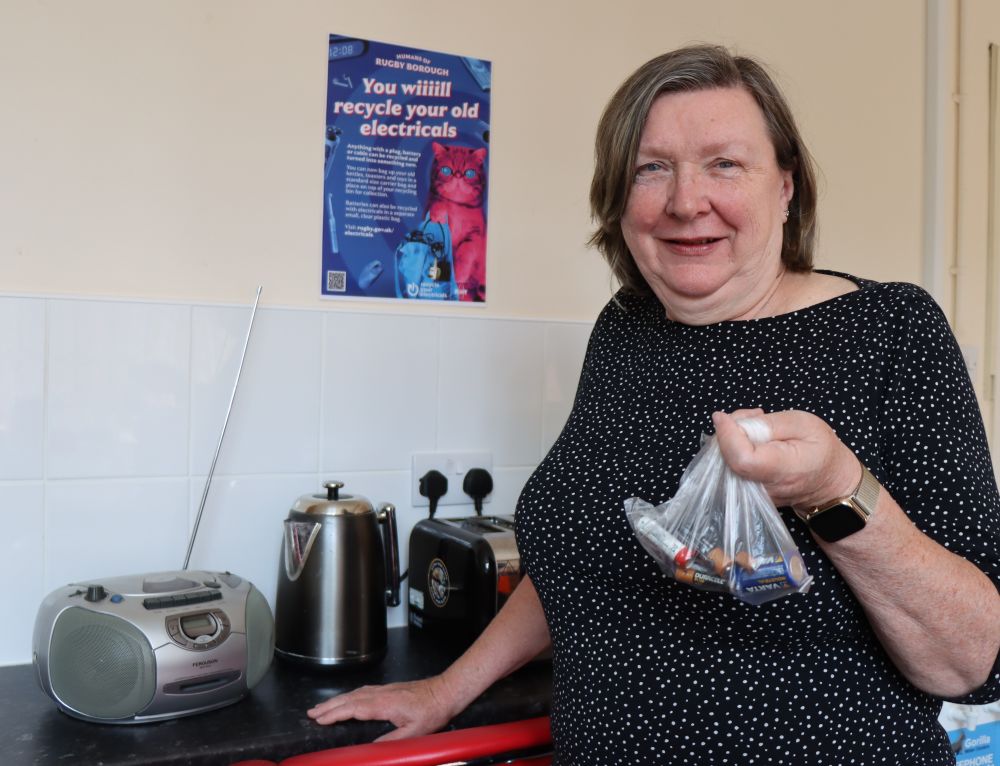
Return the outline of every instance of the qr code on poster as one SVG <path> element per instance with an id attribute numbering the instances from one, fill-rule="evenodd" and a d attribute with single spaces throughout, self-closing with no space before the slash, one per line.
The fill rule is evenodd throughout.
<path id="1" fill-rule="evenodd" d="M 346 292 L 346 271 L 327 271 L 327 292 Z"/>

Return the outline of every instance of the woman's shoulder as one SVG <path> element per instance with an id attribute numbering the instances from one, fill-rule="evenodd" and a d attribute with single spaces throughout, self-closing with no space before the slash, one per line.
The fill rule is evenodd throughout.
<path id="1" fill-rule="evenodd" d="M 875 302 L 882 305 L 893 305 L 920 310 L 930 310 L 936 313 L 941 311 L 936 301 L 926 289 L 917 284 L 901 281 L 883 282 L 843 272 L 825 269 L 816 269 L 811 273 L 823 279 L 828 288 L 835 291 L 839 288 L 842 295 L 857 293 L 859 298 Z M 844 286 L 847 282 L 852 283 L 854 287 Z"/>

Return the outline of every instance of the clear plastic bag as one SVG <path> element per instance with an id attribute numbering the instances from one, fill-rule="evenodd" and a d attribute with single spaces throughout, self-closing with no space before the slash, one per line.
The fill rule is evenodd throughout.
<path id="1" fill-rule="evenodd" d="M 780 515 L 761 484 L 739 477 L 726 466 L 714 436 L 707 436 L 681 478 L 677 494 L 666 503 L 656 506 L 636 497 L 625 501 L 626 515 L 644 549 L 676 580 L 704 590 L 729 593 L 749 604 L 760 604 L 794 593 L 806 593 L 812 582 L 801 556 Z M 753 417 L 737 421 L 754 443 L 764 443 L 770 439 L 770 430 L 765 421 Z"/>

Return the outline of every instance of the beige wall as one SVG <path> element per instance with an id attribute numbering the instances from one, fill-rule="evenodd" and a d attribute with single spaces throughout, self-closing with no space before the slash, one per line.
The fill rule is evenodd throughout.
<path id="1" fill-rule="evenodd" d="M 624 0 L 611 4 L 589 0 L 509 0 L 505 2 L 272 0 L 41 0 L 5 3 L 0 8 L 0 272 L 0 290 L 10 294 L 70 294 L 247 303 L 260 283 L 266 305 L 337 307 L 318 298 L 326 36 L 334 32 L 492 59 L 494 67 L 489 258 L 490 303 L 486 308 L 406 306 L 411 312 L 591 319 L 610 292 L 602 261 L 584 246 L 590 228 L 587 200 L 594 126 L 607 95 L 633 67 L 665 49 L 694 40 L 720 41 L 768 61 L 785 87 L 822 169 L 820 264 L 882 279 L 921 280 L 923 149 L 924 7 L 912 0 L 842 0 L 836 3 L 803 3 L 798 0 Z M 368 304 L 373 311 L 401 310 L 397 304 Z"/>
<path id="2" fill-rule="evenodd" d="M 1000 256 L 1000 241 L 991 227 L 990 193 L 997 195 L 997 168 L 990 174 L 990 44 L 1000 44 L 1000 5 L 993 0 L 961 0 L 953 9 L 959 34 L 959 54 L 956 60 L 957 104 L 957 193 L 955 200 L 954 297 L 954 328 L 972 363 L 970 368 L 994 447 L 994 459 L 1000 468 L 997 434 L 1000 428 L 995 400 L 1000 329 L 997 325 L 996 307 L 1000 298 L 997 261 Z M 998 211 L 995 205 L 992 214 L 996 222 Z M 994 141 L 1000 140 L 994 127 Z M 995 150 L 1000 151 L 1000 144 L 994 143 Z"/>

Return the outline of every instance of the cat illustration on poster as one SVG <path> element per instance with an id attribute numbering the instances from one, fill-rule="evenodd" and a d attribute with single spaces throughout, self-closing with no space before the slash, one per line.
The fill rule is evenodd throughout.
<path id="1" fill-rule="evenodd" d="M 455 277 L 459 300 L 483 302 L 486 296 L 485 270 L 486 248 L 486 221 L 484 211 L 484 202 L 486 187 L 485 163 L 487 150 L 432 142 L 433 156 L 427 213 L 431 221 L 446 223 L 450 229 Z"/>

